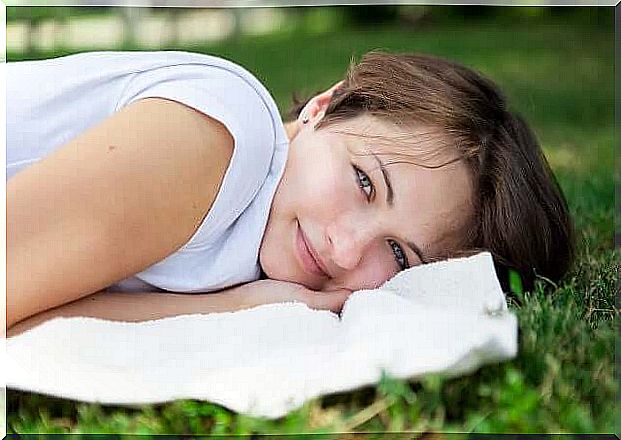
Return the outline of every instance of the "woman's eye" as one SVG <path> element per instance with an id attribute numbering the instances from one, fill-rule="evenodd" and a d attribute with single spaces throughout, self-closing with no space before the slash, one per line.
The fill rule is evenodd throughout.
<path id="1" fill-rule="evenodd" d="M 393 240 L 388 240 L 388 242 L 391 247 L 396 260 L 401 270 L 406 270 L 409 266 L 408 260 L 406 255 L 402 248 L 398 243 Z"/>
<path id="2" fill-rule="evenodd" d="M 355 173 L 356 171 L 359 186 L 366 195 L 367 199 L 371 199 L 372 194 L 374 189 L 371 181 L 367 174 L 358 168 L 354 167 Z"/>

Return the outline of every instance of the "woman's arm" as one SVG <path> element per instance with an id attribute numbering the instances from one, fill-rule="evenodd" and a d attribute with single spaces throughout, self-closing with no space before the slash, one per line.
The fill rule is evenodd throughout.
<path id="1" fill-rule="evenodd" d="M 215 293 L 201 294 L 152 293 L 148 292 L 132 293 L 110 292 L 102 291 L 61 306 L 39 313 L 12 326 L 7 332 L 7 337 L 11 337 L 53 318 L 58 317 L 86 316 L 116 321 L 137 322 L 187 314 L 202 314 L 235 311 L 254 307 L 263 304 L 291 301 L 302 302 L 315 309 L 325 309 L 338 312 L 351 292 L 344 290 L 325 292 L 315 292 L 297 284 L 273 280 L 261 280 L 238 286 Z"/>
<path id="2" fill-rule="evenodd" d="M 158 98 L 147 98 L 131 104 L 63 146 L 49 156 L 17 174 L 7 182 L 7 328 L 27 317 L 99 291 L 116 282 L 141 271 L 171 254 L 189 240 L 208 212 L 216 196 L 233 151 L 233 138 L 222 124 L 180 103 Z"/>

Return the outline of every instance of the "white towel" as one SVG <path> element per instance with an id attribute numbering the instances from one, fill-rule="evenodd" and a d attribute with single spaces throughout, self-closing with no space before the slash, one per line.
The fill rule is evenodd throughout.
<path id="1" fill-rule="evenodd" d="M 507 308 L 489 253 L 482 253 L 472 257 L 418 266 L 402 272 L 378 289 L 354 292 L 347 300 L 340 317 L 328 311 L 315 311 L 300 303 L 269 304 L 242 311 L 202 315 L 194 314 L 137 323 L 114 322 L 91 318 L 57 318 L 7 340 L 7 386 L 76 400 L 114 404 L 158 403 L 183 398 L 207 400 L 250 415 L 275 418 L 301 406 L 306 400 L 325 394 L 349 390 L 378 382 L 383 371 L 396 378 L 415 378 L 430 373 L 457 375 L 473 371 L 484 363 L 504 360 L 515 356 L 517 349 L 517 319 Z"/>

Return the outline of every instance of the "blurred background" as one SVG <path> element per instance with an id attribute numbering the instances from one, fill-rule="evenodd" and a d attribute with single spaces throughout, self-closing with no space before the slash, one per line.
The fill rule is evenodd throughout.
<path id="1" fill-rule="evenodd" d="M 614 163 L 614 7 L 378 6 L 338 6 L 271 8 L 159 8 L 155 2 L 152 7 L 53 6 L 29 7 L 7 6 L 7 61 L 43 59 L 92 50 L 187 50 L 225 57 L 247 68 L 268 87 L 285 116 L 294 92 L 303 97 L 326 88 L 341 79 L 350 61 L 373 49 L 407 52 L 422 52 L 455 60 L 482 72 L 497 82 L 509 99 L 511 109 L 520 112 L 533 127 L 566 196 L 575 221 L 578 241 L 578 260 L 564 284 L 549 286 L 543 279 L 535 293 L 520 297 L 521 305 L 512 304 L 520 323 L 520 356 L 513 362 L 496 367 L 487 367 L 474 376 L 418 389 L 418 398 L 368 420 L 359 430 L 442 430 L 496 432 L 613 432 L 614 366 L 615 327 L 614 285 L 619 273 L 619 253 L 614 250 L 614 188 L 620 177 Z M 10 391 L 8 424 L 15 432 L 84 432 L 193 433 L 308 432 L 324 423 L 313 417 L 295 415 L 281 424 L 235 419 L 225 411 L 203 403 L 186 402 L 141 410 L 107 409 Z M 313 412 L 334 419 L 349 412 L 314 403 Z M 356 392 L 347 401 L 352 413 L 361 410 Z"/>
<path id="2" fill-rule="evenodd" d="M 340 6 L 273 8 L 216 8 L 168 7 L 158 6 L 158 0 L 153 0 L 151 7 L 94 6 L 100 2 L 93 0 L 82 0 L 83 6 L 7 6 L 7 51 L 23 55 L 43 51 L 91 49 L 111 49 L 132 46 L 149 49 L 181 44 L 203 43 L 230 39 L 245 35 L 279 34 L 298 31 L 327 32 L 355 27 L 394 24 L 414 30 L 431 23 L 480 19 L 518 22 L 537 20 L 541 21 L 552 16 L 586 22 L 603 22 L 610 19 L 610 8 L 451 6 L 390 5 L 386 6 Z"/>

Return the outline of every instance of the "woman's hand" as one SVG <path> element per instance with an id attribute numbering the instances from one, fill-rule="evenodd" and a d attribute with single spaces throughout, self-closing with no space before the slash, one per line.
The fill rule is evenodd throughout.
<path id="1" fill-rule="evenodd" d="M 291 301 L 295 301 L 304 303 L 313 309 L 329 310 L 338 314 L 352 291 L 344 289 L 329 291 L 314 291 L 309 289 L 302 285 L 294 283 L 269 279 L 263 279 L 236 287 L 240 294 L 244 296 L 251 306 L 255 306 L 263 304 L 275 303 Z"/>

